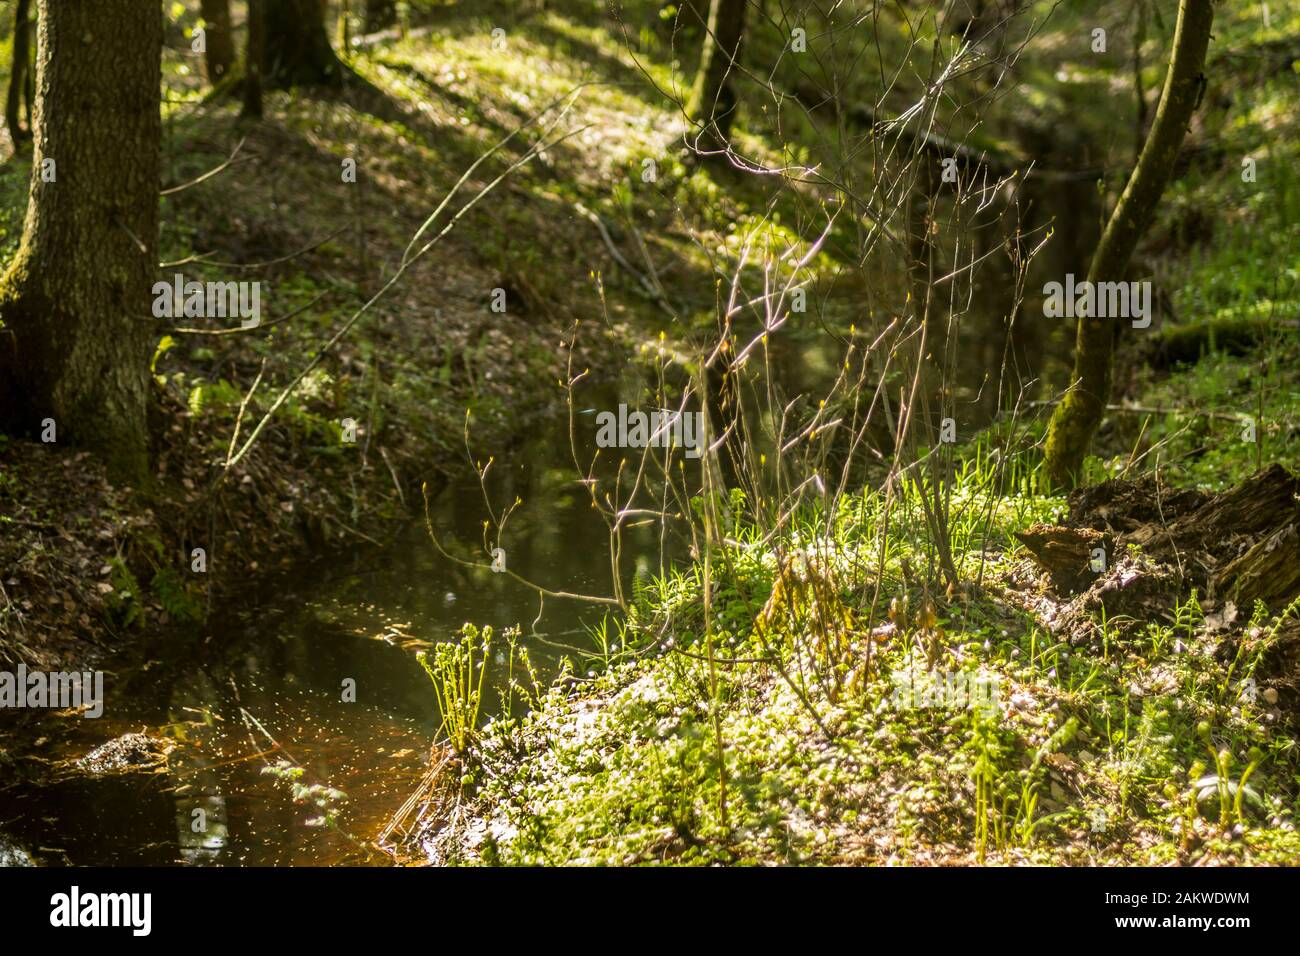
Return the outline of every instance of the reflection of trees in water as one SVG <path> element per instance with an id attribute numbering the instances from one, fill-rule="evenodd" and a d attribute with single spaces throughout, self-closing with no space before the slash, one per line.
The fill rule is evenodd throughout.
<path id="1" fill-rule="evenodd" d="M 223 862 L 222 855 L 229 842 L 228 813 L 220 779 L 204 754 L 214 737 L 214 720 L 209 709 L 220 695 L 212 677 L 205 670 L 192 670 L 172 685 L 170 708 L 174 720 L 194 721 L 198 714 L 205 715 L 205 723 L 184 723 L 183 745 L 174 750 L 170 766 L 173 776 L 178 782 L 175 793 L 176 831 L 181 860 L 187 864 L 199 865 Z M 196 817 L 196 810 L 201 811 L 202 817 Z"/>
<path id="2" fill-rule="evenodd" d="M 511 456 L 513 462 L 494 461 L 484 481 L 492 512 L 498 519 L 518 497 L 522 502 L 507 521 L 501 540 L 509 570 L 550 589 L 609 594 L 609 536 L 579 481 L 569 446 L 567 417 Z M 465 568 L 448 562 L 439 562 L 435 571 L 441 583 L 456 596 L 455 607 L 441 612 L 451 626 L 467 621 L 505 626 L 513 623 L 530 624 L 537 612 L 537 596 L 510 578 L 487 570 L 490 557 L 484 546 L 483 522 L 491 520 L 481 487 L 473 480 L 450 485 L 430 506 L 430 517 L 441 546 L 460 559 L 484 564 L 484 569 Z M 545 619 L 549 628 L 572 628 L 583 615 L 580 608 L 566 602 L 548 601 Z M 644 535 L 627 535 L 634 544 L 635 554 L 625 545 L 628 567 L 634 567 L 637 554 L 652 541 Z M 595 436 L 591 416 L 578 417 L 575 427 L 580 442 Z M 488 528 L 489 547 L 496 546 L 495 528 Z M 617 406 L 617 400 L 603 396 L 602 401 Z"/>
<path id="3" fill-rule="evenodd" d="M 365 651 L 382 652 L 391 649 L 339 633 L 328 634 L 310 626 L 310 614 L 287 623 L 303 625 L 231 650 L 229 660 L 205 670 L 191 670 L 172 684 L 171 708 L 184 745 L 176 749 L 172 766 L 174 831 L 181 861 L 194 865 L 320 862 L 336 853 L 338 840 L 329 832 L 304 826 L 306 814 L 263 768 L 283 755 L 268 741 L 254 736 L 241 718 L 241 707 L 272 729 L 286 749 L 308 755 L 307 770 L 313 783 L 328 783 L 359 749 L 385 746 L 392 740 L 389 724 L 374 704 L 384 700 L 382 679 L 368 681 L 365 675 L 375 670 Z M 337 688 L 339 674 L 358 675 L 359 683 L 369 683 L 372 705 L 342 703 Z M 202 827 L 196 825 L 196 809 L 203 812 Z"/>
<path id="4" fill-rule="evenodd" d="M 222 862 L 222 853 L 228 841 L 226 802 L 215 776 L 207 768 L 193 771 L 197 778 L 196 783 L 186 787 L 187 792 L 197 788 L 200 792 L 189 792 L 177 795 L 176 804 L 178 841 L 181 861 L 189 865 L 202 865 Z"/>

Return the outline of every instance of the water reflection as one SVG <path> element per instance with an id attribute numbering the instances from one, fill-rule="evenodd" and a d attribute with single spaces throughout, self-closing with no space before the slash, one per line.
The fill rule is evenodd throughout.
<path id="1" fill-rule="evenodd" d="M 378 864 L 387 860 L 366 846 L 410 794 L 428 767 L 429 747 L 440 723 L 431 686 L 415 659 L 415 651 L 455 637 L 465 621 L 502 630 L 518 624 L 544 680 L 556 673 L 568 647 L 594 648 L 585 630 L 606 612 L 603 607 L 547 599 L 541 616 L 536 593 L 490 568 L 481 543 L 486 508 L 480 482 L 472 475 L 447 487 L 431 503 L 431 522 L 446 548 L 483 568 L 466 568 L 441 557 L 418 524 L 391 548 L 357 555 L 286 583 L 280 598 L 264 608 L 231 614 L 155 652 L 156 659 L 110 669 L 104 718 L 60 722 L 55 757 L 74 758 L 112 737 L 140 730 L 175 742 L 165 772 L 94 779 L 66 773 L 42 786 L 0 796 L 0 813 L 15 836 L 49 865 L 203 865 Z M 494 505 L 523 498 L 502 539 L 511 570 L 546 587 L 600 595 L 611 593 L 607 530 L 574 477 L 567 441 L 567 416 L 488 473 L 487 492 Z M 625 576 L 658 571 L 658 534 L 644 527 L 624 538 Z M 336 827 L 319 825 L 320 809 L 294 791 L 294 784 L 337 788 L 347 795 L 337 808 Z M 303 771 L 298 781 L 287 781 L 265 773 L 265 766 L 283 759 Z"/>

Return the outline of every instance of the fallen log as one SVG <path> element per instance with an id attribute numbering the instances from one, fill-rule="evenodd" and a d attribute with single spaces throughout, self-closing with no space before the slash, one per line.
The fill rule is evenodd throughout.
<path id="1" fill-rule="evenodd" d="M 1193 364 L 1206 354 L 1217 351 L 1235 355 L 1244 355 L 1266 340 L 1275 328 L 1286 328 L 1294 335 L 1295 322 L 1278 322 L 1268 317 L 1254 316 L 1238 316 L 1204 320 L 1185 324 L 1166 324 L 1153 338 L 1147 351 L 1147 362 L 1158 368 L 1170 368 L 1177 364 Z"/>
<path id="2" fill-rule="evenodd" d="M 1199 588 L 1206 603 L 1230 600 L 1245 609 L 1258 600 L 1277 610 L 1300 595 L 1300 478 L 1276 463 L 1218 495 L 1163 488 L 1150 475 L 1136 481 L 1112 480 L 1071 494 L 1069 518 L 1061 525 L 1036 525 L 1016 535 L 1047 574 L 1057 592 L 1068 596 L 1093 586 L 1100 575 L 1092 569 L 1096 547 L 1102 547 L 1111 566 L 1133 547 L 1155 566 L 1164 568 L 1177 589 Z"/>
<path id="3" fill-rule="evenodd" d="M 1300 534 L 1293 520 L 1258 542 L 1245 553 L 1232 561 L 1214 577 L 1214 593 L 1230 598 L 1240 607 L 1249 608 L 1258 600 L 1276 609 L 1286 605 L 1300 592 Z"/>
<path id="4" fill-rule="evenodd" d="M 1039 524 L 1015 535 L 1034 557 L 1036 561 L 1048 574 L 1057 592 L 1066 595 L 1078 593 L 1094 581 L 1100 572 L 1093 567 L 1093 551 L 1099 547 L 1108 554 L 1112 543 L 1109 536 L 1092 529 Z"/>

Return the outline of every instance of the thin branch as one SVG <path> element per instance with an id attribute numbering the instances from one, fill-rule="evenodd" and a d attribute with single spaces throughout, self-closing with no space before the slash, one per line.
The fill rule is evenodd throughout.
<path id="1" fill-rule="evenodd" d="M 228 158 L 218 166 L 190 181 L 176 186 L 164 189 L 160 192 L 159 196 L 168 196 L 176 194 L 201 183 L 209 179 L 235 164 L 235 158 L 243 146 L 248 137 L 244 137 L 238 143 Z M 253 158 L 251 157 L 240 162 L 248 162 Z"/>

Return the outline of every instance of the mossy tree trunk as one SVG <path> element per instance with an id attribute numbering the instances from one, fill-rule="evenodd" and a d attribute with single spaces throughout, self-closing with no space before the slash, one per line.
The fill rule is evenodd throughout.
<path id="1" fill-rule="evenodd" d="M 208 82 L 214 85 L 229 73 L 235 63 L 235 50 L 233 40 L 229 0 L 201 0 L 200 9 L 204 24 L 206 50 L 205 51 L 205 66 Z"/>
<path id="2" fill-rule="evenodd" d="M 378 32 L 394 25 L 397 19 L 395 0 L 366 0 L 365 6 L 364 27 L 367 33 Z"/>
<path id="3" fill-rule="evenodd" d="M 711 0 L 700 65 L 686 108 L 687 116 L 702 127 L 700 147 L 707 149 L 722 149 L 726 147 L 734 120 L 737 102 L 731 78 L 733 72 L 739 68 L 744 29 L 747 0 Z"/>
<path id="4" fill-rule="evenodd" d="M 1213 0 L 1181 0 L 1171 57 L 1155 119 L 1136 166 L 1094 252 L 1087 277 L 1090 282 L 1122 281 L 1137 244 L 1153 219 L 1162 194 L 1171 175 L 1188 124 L 1198 102 L 1203 82 L 1203 71 L 1213 18 Z M 1078 318 L 1072 387 L 1051 418 L 1045 452 L 1047 473 L 1058 487 L 1072 487 L 1079 479 L 1084 461 L 1109 399 L 1115 318 Z"/>
<path id="5" fill-rule="evenodd" d="M 150 397 L 149 360 L 154 342 L 150 290 L 157 270 L 162 22 L 158 6 L 136 0 L 38 0 L 34 155 L 27 213 L 19 247 L 0 284 L 0 423 L 22 433 L 39 433 L 44 419 L 55 419 L 57 439 L 93 449 L 106 461 L 114 478 L 133 480 L 146 476 L 148 461 L 147 409 Z"/>
<path id="6" fill-rule="evenodd" d="M 342 81 L 344 68 L 330 44 L 326 26 L 324 6 L 319 0 L 261 0 L 263 21 L 265 29 L 262 80 L 268 87 L 281 89 L 297 86 L 339 86 Z"/>
<path id="7" fill-rule="evenodd" d="M 17 0 L 12 38 L 13 49 L 11 70 L 5 108 L 5 120 L 14 148 L 18 149 L 31 139 L 32 95 L 32 85 L 30 81 L 30 0 Z M 28 123 L 27 127 L 22 126 L 20 111 L 25 103 Z"/>

